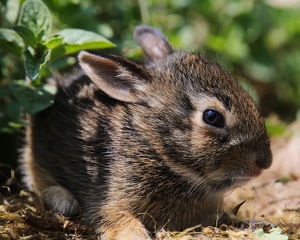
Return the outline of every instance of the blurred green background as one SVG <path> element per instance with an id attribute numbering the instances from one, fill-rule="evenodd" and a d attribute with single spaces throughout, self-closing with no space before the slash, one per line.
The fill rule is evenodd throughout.
<path id="1" fill-rule="evenodd" d="M 202 52 L 215 61 L 219 62 L 226 70 L 233 74 L 250 93 L 259 104 L 263 113 L 269 120 L 277 116 L 283 123 L 268 126 L 269 133 L 275 135 L 284 131 L 285 125 L 300 118 L 300 6 L 299 1 L 287 0 L 267 0 L 263 1 L 247 0 L 141 0 L 43 0 L 53 14 L 54 23 L 53 30 L 60 30 L 66 28 L 79 28 L 95 32 L 100 34 L 117 44 L 117 48 L 106 51 L 133 56 L 137 46 L 132 37 L 133 30 L 136 25 L 147 24 L 157 27 L 167 36 L 174 48 Z M 0 163 L 8 163 L 14 167 L 16 166 L 17 150 L 22 143 L 23 136 L 22 117 L 16 109 L 20 105 L 15 105 L 11 98 L 1 97 L 1 90 L 13 80 L 24 79 L 25 74 L 22 61 L 0 51 Z M 13 0 L 0 0 L 0 28 L 10 28 L 16 23 L 20 5 L 25 1 Z M 7 167 L 0 166 L 0 182 L 3 183 L 7 171 Z"/>

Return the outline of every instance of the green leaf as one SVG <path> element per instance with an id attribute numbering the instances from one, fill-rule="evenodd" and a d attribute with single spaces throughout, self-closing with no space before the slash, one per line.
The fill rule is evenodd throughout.
<path id="1" fill-rule="evenodd" d="M 50 85 L 43 85 L 42 87 L 44 90 L 52 95 L 55 95 L 57 91 L 57 90 L 56 86 Z"/>
<path id="2" fill-rule="evenodd" d="M 25 62 L 24 65 L 26 73 L 26 74 L 29 78 L 29 79 L 34 81 L 38 79 L 41 68 L 49 61 L 50 57 L 50 52 L 52 51 L 48 50 L 46 51 L 43 56 L 38 59 L 37 59 L 33 56 L 32 55 L 29 50 L 25 50 L 24 53 Z"/>
<path id="3" fill-rule="evenodd" d="M 65 29 L 61 31 L 56 34 L 63 37 L 65 37 L 64 38 L 59 46 L 53 49 L 52 53 L 52 57 L 60 56 L 60 55 L 73 53 L 85 49 L 101 49 L 106 48 L 115 47 L 115 44 L 114 44 L 102 36 L 93 32 L 88 31 L 79 29 Z"/>
<path id="4" fill-rule="evenodd" d="M 47 85 L 34 88 L 25 84 L 23 80 L 19 80 L 19 81 L 11 83 L 9 86 L 9 89 L 20 105 L 22 105 L 29 114 L 33 114 L 46 108 L 50 106 L 54 103 L 54 96 L 56 92 L 56 87 L 54 86 L 47 86 Z"/>
<path id="5" fill-rule="evenodd" d="M 287 129 L 288 128 L 286 124 L 282 122 L 275 120 L 267 118 L 266 117 L 265 122 L 268 134 L 273 137 L 279 137 L 283 136 Z"/>
<path id="6" fill-rule="evenodd" d="M 132 59 L 141 59 L 144 55 L 144 53 L 141 47 L 137 47 L 133 49 L 132 49 L 128 52 L 125 54 L 125 57 Z"/>
<path id="7" fill-rule="evenodd" d="M 6 2 L 7 4 L 5 10 L 5 18 L 11 23 L 15 23 L 17 19 L 19 13 L 20 5 L 20 0 L 7 0 Z"/>
<path id="8" fill-rule="evenodd" d="M 47 66 L 48 69 L 55 69 L 57 71 L 65 69 L 72 66 L 77 62 L 77 58 L 72 56 L 66 56 L 68 57 L 63 57 L 55 59 L 55 60 L 50 62 Z"/>
<path id="9" fill-rule="evenodd" d="M 13 122 L 9 121 L 11 122 L 8 122 L 8 125 L 13 128 L 17 129 L 18 127 L 19 129 L 24 125 L 22 124 Z"/>
<path id="10" fill-rule="evenodd" d="M 2 114 L 0 114 L 0 133 L 11 133 L 11 129 L 9 127 L 9 119 L 6 115 Z M 0 107 L 0 112 L 3 112 L 4 110 L 1 105 Z"/>
<path id="11" fill-rule="evenodd" d="M 60 45 L 64 38 L 64 37 L 57 35 L 56 35 L 52 37 L 44 44 L 46 47 L 51 49 L 56 47 Z"/>
<path id="12" fill-rule="evenodd" d="M 262 230 L 264 229 L 258 229 L 253 232 L 259 239 L 264 240 L 288 240 L 288 236 L 280 234 L 282 233 L 282 231 L 279 227 L 275 227 L 277 228 L 274 228 L 269 231 L 271 233 L 266 233 Z"/>
<path id="13" fill-rule="evenodd" d="M 18 24 L 18 25 L 22 25 L 27 27 L 35 34 L 38 41 L 44 41 L 48 38 L 51 33 L 52 24 L 52 20 L 50 12 L 45 4 L 40 0 L 28 0 L 23 3 L 23 4 L 21 8 L 20 13 Z"/>
<path id="14" fill-rule="evenodd" d="M 5 51 L 9 52 L 20 57 L 22 53 L 22 51 L 25 46 L 25 45 L 22 38 L 13 30 L 8 29 L 0 28 L 0 48 Z"/>
<path id="15" fill-rule="evenodd" d="M 296 120 L 299 121 L 300 121 L 300 109 L 298 109 L 296 113 Z"/>
<path id="16" fill-rule="evenodd" d="M 13 29 L 14 30 L 22 37 L 25 42 L 26 43 L 31 46 L 31 47 L 36 48 L 36 41 L 35 34 L 27 27 L 19 25 L 21 26 L 19 26 L 17 25 L 12 27 Z"/>
<path id="17" fill-rule="evenodd" d="M 2 99 L 10 95 L 10 92 L 6 86 L 5 87 L 1 86 L 3 87 L 0 87 L 0 99 Z"/>
<path id="18" fill-rule="evenodd" d="M 260 238 L 262 238 L 265 234 L 263 230 L 264 229 L 257 229 L 253 232 L 254 234 L 255 235 Z"/>
<path id="19" fill-rule="evenodd" d="M 20 105 L 17 101 L 13 100 L 10 100 L 6 105 L 6 112 L 9 119 L 14 122 L 20 122 L 21 114 L 22 110 Z"/>

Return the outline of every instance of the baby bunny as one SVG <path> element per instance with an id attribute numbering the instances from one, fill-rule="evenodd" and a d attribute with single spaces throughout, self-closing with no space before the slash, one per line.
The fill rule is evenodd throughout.
<path id="1" fill-rule="evenodd" d="M 26 144 L 21 161 L 27 187 L 41 196 L 49 209 L 66 216 L 73 216 L 82 212 L 84 221 L 103 239 L 116 240 L 150 239 L 151 234 L 163 228 L 178 231 L 197 225 L 215 225 L 218 216 L 222 215 L 222 199 L 225 192 L 259 175 L 262 170 L 270 167 L 272 160 L 270 145 L 263 119 L 255 104 L 234 79 L 217 64 L 210 61 L 202 55 L 173 50 L 164 36 L 156 29 L 146 26 L 140 26 L 135 29 L 134 36 L 148 58 L 148 62 L 144 64 L 137 63 L 122 57 L 104 54 L 98 55 L 83 51 L 79 53 L 78 58 L 81 69 L 77 75 L 57 80 L 58 89 L 54 105 L 30 117 L 27 129 Z"/>

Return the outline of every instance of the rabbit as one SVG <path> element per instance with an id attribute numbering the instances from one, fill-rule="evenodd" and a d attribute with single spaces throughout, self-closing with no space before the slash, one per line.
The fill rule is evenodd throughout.
<path id="1" fill-rule="evenodd" d="M 251 98 L 231 76 L 217 64 L 200 54 L 173 50 L 165 36 L 157 29 L 143 25 L 136 27 L 134 34 L 135 41 L 141 46 L 147 58 L 146 62 L 134 62 L 123 57 L 110 54 L 81 51 L 78 56 L 79 67 L 77 73 L 68 77 L 57 77 L 57 91 L 53 105 L 29 117 L 23 156 L 20 160 L 24 175 L 23 180 L 29 190 L 36 192 L 50 209 L 57 213 L 71 217 L 82 213 L 84 222 L 90 226 L 101 239 L 138 240 L 150 239 L 160 230 L 180 231 L 198 225 L 204 226 L 215 225 L 217 220 L 223 214 L 222 199 L 225 193 L 257 176 L 265 169 L 269 168 L 272 162 L 270 143 L 262 115 Z"/>

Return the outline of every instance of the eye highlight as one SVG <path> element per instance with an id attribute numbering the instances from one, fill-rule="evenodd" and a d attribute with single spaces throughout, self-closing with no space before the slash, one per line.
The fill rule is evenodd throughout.
<path id="1" fill-rule="evenodd" d="M 207 124 L 214 127 L 219 128 L 224 128 L 225 126 L 223 115 L 218 112 L 217 111 L 208 109 L 203 112 L 203 121 Z"/>

